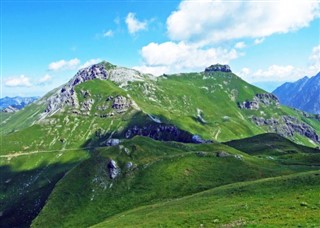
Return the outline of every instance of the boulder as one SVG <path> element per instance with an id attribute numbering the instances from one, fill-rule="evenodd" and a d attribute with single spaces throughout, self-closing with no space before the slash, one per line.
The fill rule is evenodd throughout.
<path id="1" fill-rule="evenodd" d="M 108 168 L 109 173 L 109 177 L 112 179 L 115 179 L 120 173 L 120 169 L 117 165 L 117 163 L 113 160 L 111 159 L 108 164 L 107 166 Z"/>
<path id="2" fill-rule="evenodd" d="M 232 155 L 224 151 L 219 151 L 221 152 L 217 152 L 216 155 L 218 157 L 228 157 L 232 156 Z"/>

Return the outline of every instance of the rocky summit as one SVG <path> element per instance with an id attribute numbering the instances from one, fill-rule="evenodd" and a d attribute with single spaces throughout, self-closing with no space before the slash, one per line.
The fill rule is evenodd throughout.
<path id="1" fill-rule="evenodd" d="M 220 71 L 221 72 L 232 72 L 230 67 L 229 65 L 215 64 L 210 66 L 206 68 L 205 67 L 205 72 L 207 73 Z"/>

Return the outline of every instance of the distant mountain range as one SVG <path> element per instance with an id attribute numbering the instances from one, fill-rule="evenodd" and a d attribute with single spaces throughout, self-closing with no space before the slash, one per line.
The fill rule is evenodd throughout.
<path id="1" fill-rule="evenodd" d="M 320 71 L 318 74 L 310 78 L 306 76 L 298 81 L 289 83 L 289 82 L 283 84 L 273 91 L 273 94 L 277 96 L 282 104 L 302 110 L 308 112 L 316 114 L 320 114 Z"/>
<path id="2" fill-rule="evenodd" d="M 7 97 L 7 96 L 3 98 L 0 98 L 0 110 L 7 108 L 10 106 L 14 108 L 19 110 L 26 106 L 27 105 L 37 100 L 40 97 L 22 97 L 18 96 L 14 97 Z"/>

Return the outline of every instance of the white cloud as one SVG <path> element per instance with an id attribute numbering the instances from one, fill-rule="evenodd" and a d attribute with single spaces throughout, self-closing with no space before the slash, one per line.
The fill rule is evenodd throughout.
<path id="1" fill-rule="evenodd" d="M 320 45 L 316 46 L 312 49 L 312 52 L 309 58 L 310 62 L 309 71 L 310 69 L 310 75 L 314 75 L 318 73 L 319 71 L 320 73 Z"/>
<path id="2" fill-rule="evenodd" d="M 51 80 L 53 78 L 48 74 L 44 75 L 43 77 L 39 79 L 39 83 L 42 84 L 47 82 Z"/>
<path id="3" fill-rule="evenodd" d="M 242 68 L 241 71 L 237 74 L 241 77 L 244 78 L 248 77 L 251 72 L 250 68 L 244 67 L 246 68 Z"/>
<path id="4" fill-rule="evenodd" d="M 320 3 L 312 0 L 300 1 L 252 1 L 189 1 L 185 0 L 180 3 L 178 10 L 171 13 L 167 20 L 168 35 L 172 40 L 194 42 L 208 44 L 228 40 L 246 38 L 260 38 L 269 36 L 278 33 L 287 33 L 308 26 L 311 21 L 319 16 Z"/>
<path id="5" fill-rule="evenodd" d="M 129 33 L 131 34 L 135 34 L 137 32 L 141 30 L 146 30 L 147 28 L 147 22 L 145 21 L 140 21 L 137 19 L 136 18 L 134 13 L 130 12 L 127 16 L 125 21 L 127 25 Z"/>
<path id="6" fill-rule="evenodd" d="M 254 44 L 256 45 L 260 44 L 264 42 L 265 38 L 258 38 L 254 40 Z"/>
<path id="7" fill-rule="evenodd" d="M 239 42 L 235 44 L 235 48 L 240 49 L 242 49 L 246 47 L 246 44 L 243 42 Z"/>
<path id="8" fill-rule="evenodd" d="M 62 70 L 67 70 L 76 69 L 79 64 L 80 64 L 80 60 L 76 58 L 70 60 L 69 61 L 65 60 L 61 60 L 54 62 L 50 63 L 48 67 L 48 69 L 53 71 Z"/>
<path id="9" fill-rule="evenodd" d="M 167 66 L 148 66 L 142 65 L 144 66 L 137 66 L 131 67 L 134 69 L 144 73 L 148 73 L 153 75 L 155 76 L 159 76 L 165 73 L 169 72 L 169 70 Z"/>
<path id="10" fill-rule="evenodd" d="M 243 68 L 240 72 L 236 73 L 242 78 L 247 81 L 251 83 L 256 82 L 288 82 L 295 81 L 305 76 L 313 76 L 320 72 L 320 45 L 313 47 L 313 48 L 309 57 L 309 64 L 303 68 L 290 65 L 279 65 L 275 64 L 270 66 L 266 69 L 260 69 L 253 71 L 248 68 Z"/>
<path id="11" fill-rule="evenodd" d="M 298 77 L 294 79 L 298 79 L 302 75 L 298 76 L 294 74 L 294 72 L 296 69 L 291 65 L 282 66 L 280 65 L 270 65 L 267 70 L 258 69 L 260 70 L 258 70 L 252 74 L 252 79 L 255 81 L 259 80 L 262 81 L 285 81 L 289 79 L 289 78 L 292 80 L 294 76 Z"/>
<path id="12" fill-rule="evenodd" d="M 214 63 L 228 63 L 229 61 L 238 57 L 239 53 L 234 49 L 229 50 L 220 48 L 202 48 L 195 45 L 185 44 L 187 43 L 181 42 L 177 43 L 173 42 L 166 42 L 164 43 L 150 43 L 142 48 L 141 53 L 144 63 L 140 69 L 144 72 L 171 73 L 184 71 L 189 70 L 202 70 L 206 67 Z"/>
<path id="13" fill-rule="evenodd" d="M 115 33 L 111 30 L 106 31 L 108 32 L 103 33 L 103 37 L 112 37 L 114 34 Z"/>
<path id="14" fill-rule="evenodd" d="M 24 75 L 20 75 L 19 77 L 14 77 L 8 78 L 4 80 L 4 85 L 8 87 L 31 87 L 32 85 L 31 81 L 30 83 L 30 78 L 29 78 Z"/>
<path id="15" fill-rule="evenodd" d="M 87 61 L 78 68 L 80 69 L 85 68 L 94 64 L 96 64 L 100 62 L 101 62 L 103 61 L 99 58 L 95 58 L 97 59 L 91 59 Z"/>

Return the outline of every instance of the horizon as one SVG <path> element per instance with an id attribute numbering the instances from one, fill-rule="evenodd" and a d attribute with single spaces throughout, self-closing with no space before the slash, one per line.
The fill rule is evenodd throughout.
<path id="1" fill-rule="evenodd" d="M 211 64 L 220 63 L 230 65 L 233 72 L 244 80 L 269 92 L 286 82 L 292 82 L 307 76 L 311 77 L 316 75 L 320 68 L 320 36 L 319 32 L 320 22 L 320 2 L 310 1 L 301 2 L 297 1 L 289 2 L 284 1 L 240 2 L 223 1 L 219 2 L 207 1 L 170 1 L 160 2 L 122 1 L 118 2 L 108 1 L 91 2 L 83 1 L 43 1 L 1 1 L 1 37 L 2 41 L 1 56 L 1 98 L 8 96 L 41 96 L 67 82 L 81 68 L 105 60 L 117 65 L 135 69 L 145 73 L 152 73 L 156 75 L 184 72 L 199 72 Z"/>

